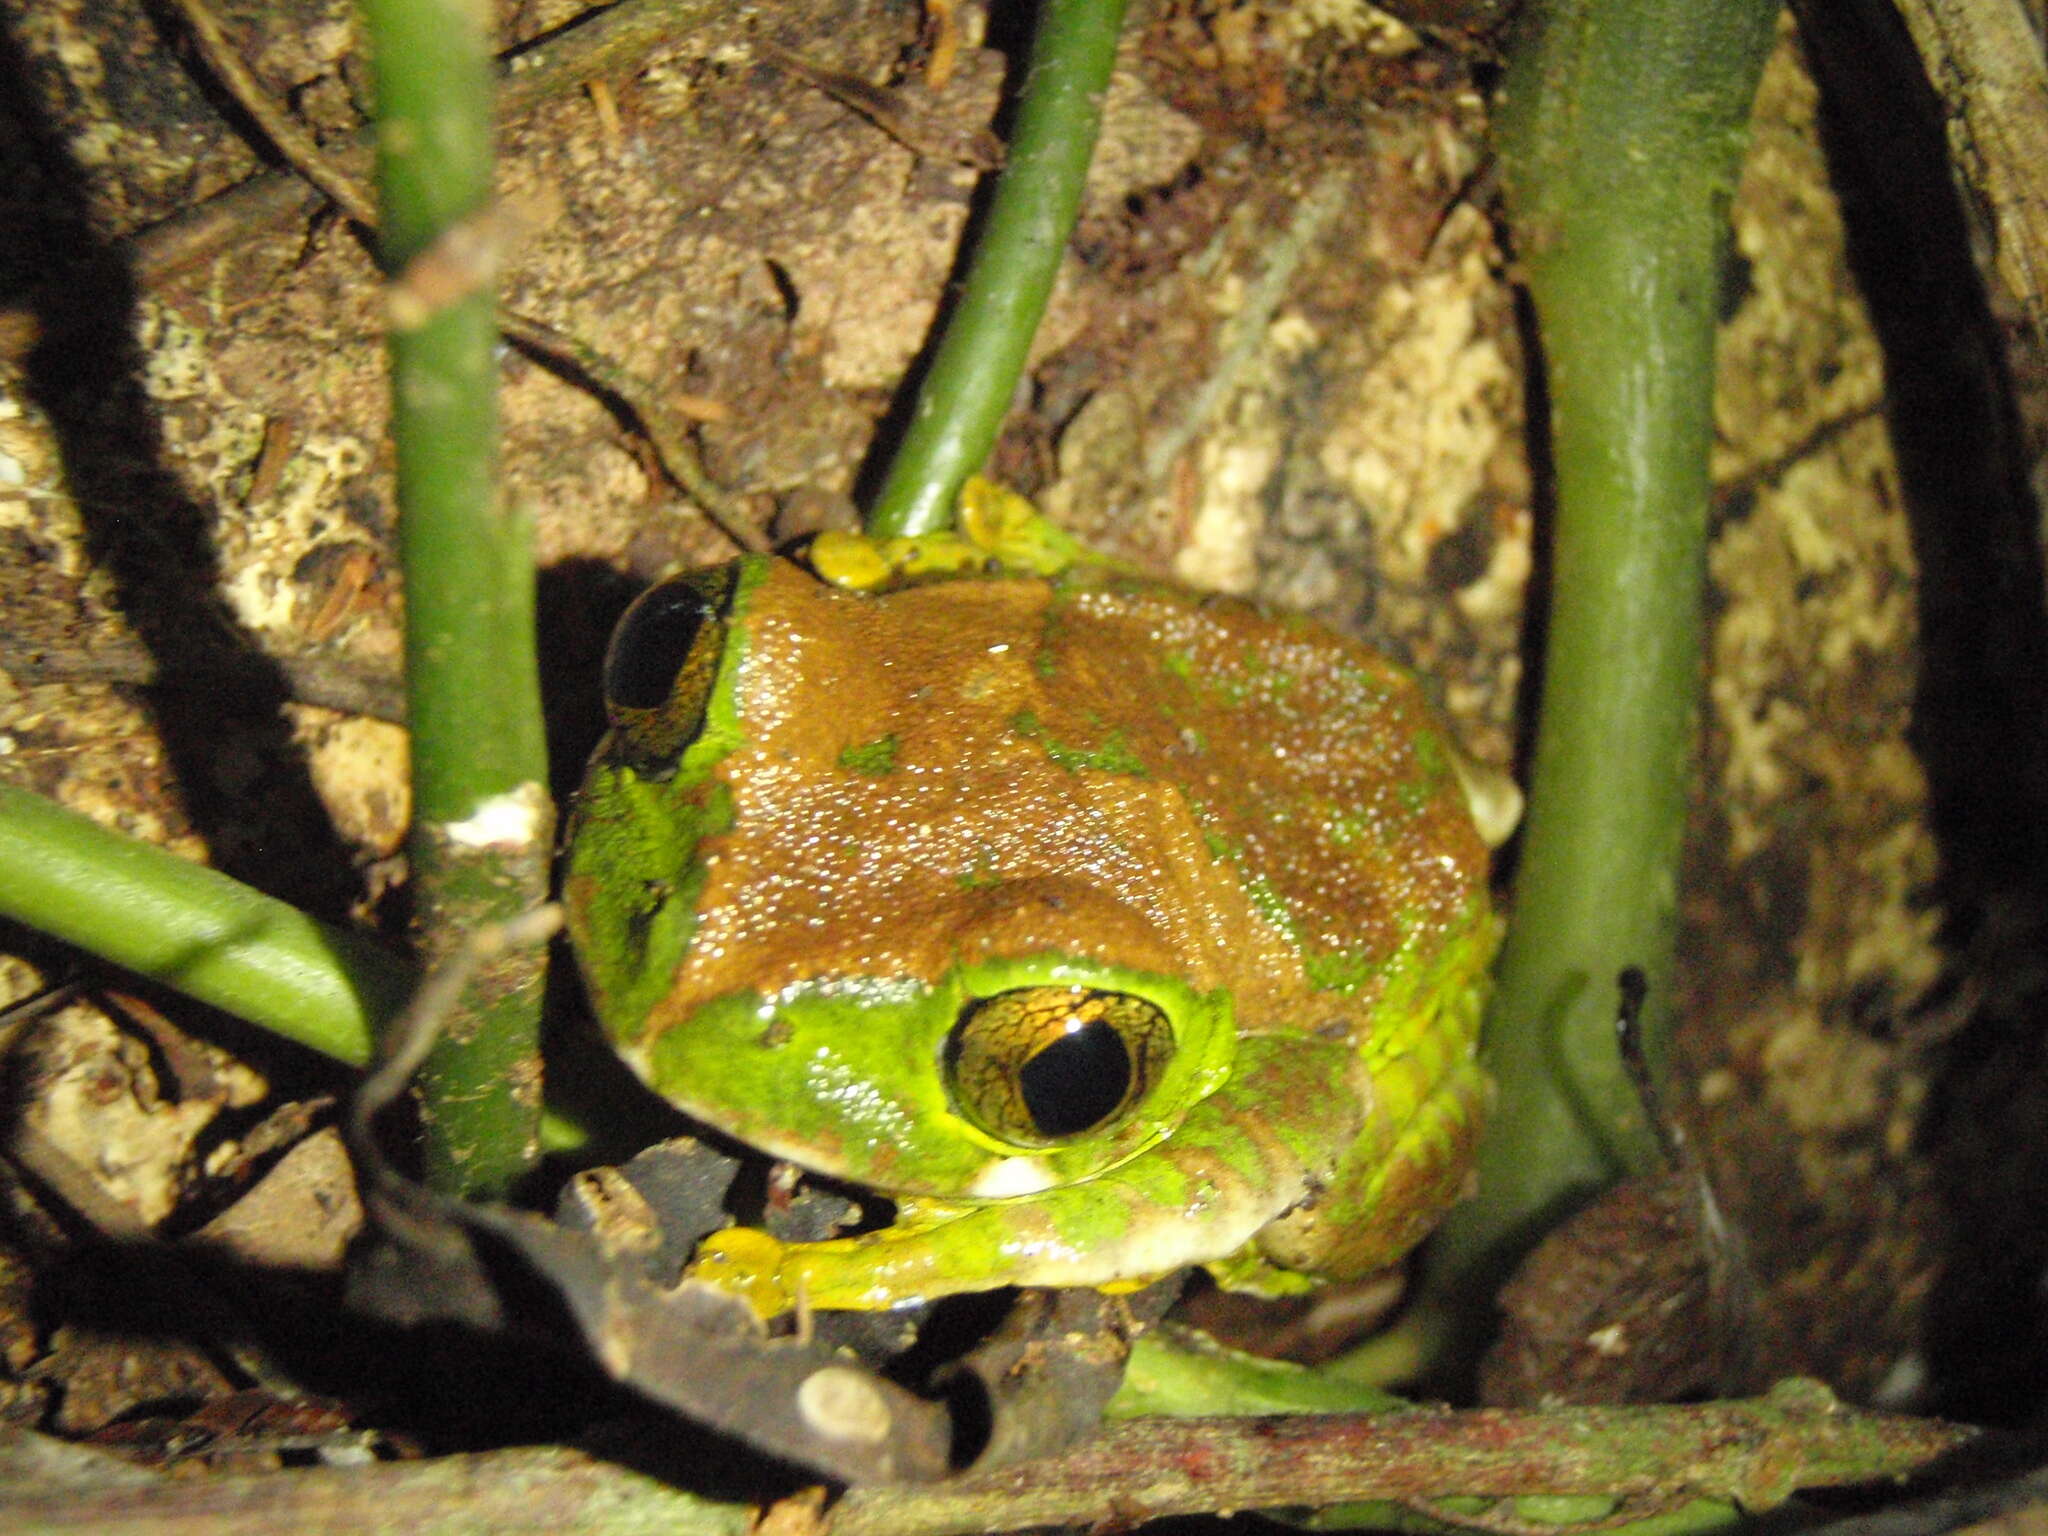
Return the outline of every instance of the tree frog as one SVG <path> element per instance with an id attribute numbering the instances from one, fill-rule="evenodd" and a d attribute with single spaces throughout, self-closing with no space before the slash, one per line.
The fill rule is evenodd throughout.
<path id="1" fill-rule="evenodd" d="M 894 1223 L 860 1235 L 794 1244 L 739 1226 L 707 1238 L 690 1270 L 772 1316 L 793 1308 L 880 1309 L 1001 1285 L 1128 1287 L 1201 1263 L 1230 1285 L 1273 1293 L 1395 1262 L 1461 1192 L 1486 1090 L 1474 1053 L 1486 966 L 1495 943 L 1483 844 L 1462 791 L 1455 749 L 1414 677 L 1382 655 L 1306 620 L 1070 561 L 1057 550 L 1038 574 L 885 575 L 889 590 L 851 591 L 788 559 L 761 555 L 663 582 L 621 619 L 604 667 L 609 729 L 575 809 L 564 887 L 572 937 L 602 1026 L 641 1077 L 691 1116 L 766 1153 L 888 1196 Z"/>

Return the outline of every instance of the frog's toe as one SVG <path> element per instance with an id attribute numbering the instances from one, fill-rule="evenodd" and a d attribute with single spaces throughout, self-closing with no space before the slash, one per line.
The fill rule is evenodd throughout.
<path id="1" fill-rule="evenodd" d="M 708 1284 L 745 1301 L 762 1319 L 772 1318 L 791 1309 L 795 1303 L 782 1281 L 782 1262 L 787 1246 L 759 1228 L 730 1227 L 708 1235 L 699 1244 L 683 1278 Z"/>

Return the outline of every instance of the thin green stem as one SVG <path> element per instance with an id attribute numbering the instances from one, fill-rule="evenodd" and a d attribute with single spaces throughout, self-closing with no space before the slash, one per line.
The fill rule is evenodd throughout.
<path id="1" fill-rule="evenodd" d="M 866 521 L 876 537 L 927 533 L 951 527 L 960 487 L 987 460 L 1010 404 L 1078 213 L 1124 13 L 1124 0 L 1043 0 L 1007 159 L 943 337 L 916 398 L 910 423 Z"/>
<path id="2" fill-rule="evenodd" d="M 551 826 L 534 654 L 532 565 L 528 519 L 503 507 L 497 487 L 496 328 L 493 291 L 491 63 L 483 8 L 463 0 L 364 0 L 377 79 L 381 251 L 392 280 L 390 349 L 402 560 L 406 587 L 406 655 L 414 814 L 409 850 L 422 949 L 433 960 L 481 923 L 509 918 L 544 898 Z M 437 1046 L 420 1078 L 426 1178 L 437 1188 L 467 1195 L 500 1195 L 529 1167 L 537 1149 L 539 958 L 522 952 L 494 966 L 470 988 L 464 1015 Z"/>
<path id="3" fill-rule="evenodd" d="M 1453 1214 L 1432 1254 L 1431 1291 L 1446 1299 L 1490 1295 L 1486 1282 L 1543 1226 L 1627 1169 L 1649 1166 L 1656 1150 L 1614 1045 L 1617 974 L 1628 965 L 1643 967 L 1652 991 L 1644 1038 L 1657 1062 L 1669 1033 L 1680 847 L 1701 685 L 1701 596 L 1708 517 L 1716 309 L 1732 199 L 1756 85 L 1773 36 L 1778 0 L 1540 0 L 1511 59 L 1501 106 L 1499 142 L 1517 248 L 1538 318 L 1549 385 L 1556 499 L 1548 632 L 1525 843 L 1485 1050 L 1502 1099 L 1481 1147 L 1478 1196 Z"/>
<path id="4" fill-rule="evenodd" d="M 409 965 L 362 933 L 326 925 L 217 871 L 109 829 L 26 790 L 0 784 L 0 914 L 353 1066 L 370 1060 L 374 1028 L 397 1009 L 413 979 Z"/>

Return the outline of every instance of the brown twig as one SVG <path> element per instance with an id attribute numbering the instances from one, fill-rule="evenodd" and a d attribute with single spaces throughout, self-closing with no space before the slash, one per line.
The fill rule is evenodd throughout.
<path id="1" fill-rule="evenodd" d="M 572 383 L 604 393 L 620 405 L 648 443 L 666 477 L 739 547 L 750 552 L 763 552 L 769 545 L 741 506 L 704 472 L 682 424 L 673 419 L 652 387 L 585 344 L 548 325 L 500 305 L 500 331 Z M 255 123 L 289 167 L 324 194 L 368 233 L 378 225 L 375 201 L 359 175 L 336 162 L 275 103 L 238 54 L 204 0 L 173 0 L 216 79 Z M 431 265 L 424 256 L 392 283 L 393 323 L 405 324 L 401 303 L 427 275 L 414 269 Z M 505 237 L 503 221 L 488 220 L 478 227 L 477 239 L 493 248 L 483 260 L 487 266 Z M 420 300 L 427 308 L 446 299 L 438 288 Z M 432 268 L 437 273 L 457 263 L 444 260 Z"/>
<path id="2" fill-rule="evenodd" d="M 580 87 L 587 79 L 629 65 L 663 43 L 726 16 L 725 0 L 623 0 L 595 9 L 553 33 L 506 55 L 495 107 L 500 123 L 516 121 L 560 93 Z M 309 216 L 328 199 L 296 167 L 259 175 L 141 231 L 89 260 L 115 260 L 136 287 L 149 287 L 277 226 Z M 39 311 L 78 282 L 76 271 L 58 274 L 24 304 L 0 310 L 0 357 L 19 358 L 35 345 L 40 334 Z M 373 130 L 365 127 L 348 143 L 324 155 L 325 162 L 360 185 L 370 174 L 374 152 Z"/>
<path id="3" fill-rule="evenodd" d="M 376 228 L 376 203 L 361 184 L 332 165 L 311 136 L 289 114 L 280 109 L 246 65 L 204 0 L 172 0 L 210 71 L 258 127 L 280 156 L 366 231 Z"/>
<path id="4" fill-rule="evenodd" d="M 547 1447 L 259 1475 L 168 1478 L 150 1474 L 113 1455 L 0 1426 L 0 1526 L 10 1531 L 105 1536 L 263 1536 L 282 1530 L 309 1533 L 451 1530 L 575 1533 L 661 1531 L 677 1536 L 746 1536 L 752 1512 L 744 1505 L 710 1503 L 669 1487 L 655 1478 L 568 1449 Z"/>
<path id="5" fill-rule="evenodd" d="M 1175 1514 L 1234 1509 L 1307 1507 L 1380 1498 L 1425 1503 L 1460 1494 L 1504 1498 L 1534 1493 L 1606 1495 L 1629 1501 L 1637 1511 L 1705 1498 L 1734 1500 L 1749 1510 L 1771 1507 L 1796 1489 L 1897 1479 L 1962 1446 L 1975 1432 L 1952 1424 L 1847 1410 L 1814 1383 L 1792 1383 L 1763 1398 L 1680 1407 L 1464 1412 L 1425 1410 L 1398 1414 L 1127 1422 L 1062 1456 L 938 1484 L 857 1489 L 838 1501 L 818 1526 L 824 1536 L 944 1536 L 1113 1519 L 1123 1525 Z M 0 1478 L 0 1526 L 49 1532 L 150 1533 L 433 1527 L 458 1517 L 475 1529 L 601 1533 L 653 1529 L 735 1536 L 749 1528 L 752 1510 L 702 1501 L 631 1470 L 552 1447 L 249 1477 L 165 1480 L 145 1488 L 54 1488 Z"/>
<path id="6" fill-rule="evenodd" d="M 621 0 L 617 4 L 598 8 L 554 33 L 507 55 L 496 105 L 500 123 L 519 119 L 555 95 L 578 88 L 587 78 L 621 68 L 667 41 L 724 16 L 726 0 Z M 145 287 L 271 227 L 306 215 L 314 204 L 304 177 L 294 170 L 265 173 L 143 231 L 121 245 L 117 253 L 137 284 Z M 372 130 L 366 128 L 327 158 L 339 171 L 361 182 L 369 175 L 374 149 Z"/>
<path id="7" fill-rule="evenodd" d="M 1510 1498 L 1534 1493 L 1613 1496 L 1647 1511 L 1706 1498 L 1733 1500 L 1749 1511 L 1773 1507 L 1797 1489 L 1899 1477 L 1966 1442 L 1975 1432 L 1954 1425 L 1846 1410 L 1818 1383 L 1794 1381 L 1765 1397 L 1678 1407 L 1455 1411 L 1434 1409 L 1390 1414 L 1194 1420 L 1144 1419 L 1120 1425 L 1062 1457 L 929 1487 L 856 1490 L 827 1522 L 831 1536 L 940 1536 L 1098 1518 L 1106 1503 L 1130 1522 L 1215 1510 L 1322 1506 L 1368 1500 L 1427 1503 L 1450 1497 Z"/>
<path id="8" fill-rule="evenodd" d="M 702 510 L 707 518 L 743 550 L 759 553 L 770 546 L 744 507 L 705 472 L 687 436 L 688 428 L 664 403 L 660 394 L 643 380 L 580 341 L 532 317 L 501 305 L 497 316 L 501 331 L 518 345 L 533 352 L 553 370 L 614 399 L 627 412 L 670 482 Z"/>
<path id="9" fill-rule="evenodd" d="M 936 116 L 928 110 L 931 86 L 914 85 L 894 90 L 879 87 L 859 77 L 817 65 L 765 38 L 754 41 L 755 51 L 770 63 L 813 86 L 858 115 L 922 159 L 962 165 L 981 172 L 1000 170 L 1005 158 L 1003 142 L 985 125 L 969 129 Z"/>
<path id="10" fill-rule="evenodd" d="M 31 646 L 19 650 L 0 641 L 0 669 L 20 684 L 89 683 L 215 691 L 231 695 L 238 678 L 255 682 L 275 672 L 282 672 L 290 698 L 298 702 L 404 724 L 403 691 L 395 671 L 372 671 L 336 657 L 310 656 L 287 657 L 220 650 L 181 659 L 176 674 L 166 675 L 158 658 L 138 641 L 102 638 L 86 648 Z"/>

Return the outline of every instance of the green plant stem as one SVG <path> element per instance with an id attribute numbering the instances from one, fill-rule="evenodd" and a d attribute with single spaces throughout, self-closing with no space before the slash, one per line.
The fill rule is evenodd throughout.
<path id="1" fill-rule="evenodd" d="M 366 935 L 324 924 L 209 867 L 106 828 L 27 790 L 0 785 L 0 913 L 139 974 L 353 1066 L 370 1060 L 373 1028 L 395 1010 L 414 980 L 408 965 Z"/>
<path id="2" fill-rule="evenodd" d="M 1431 1291 L 1470 1305 L 1533 1235 L 1626 1169 L 1650 1166 L 1656 1150 L 1615 1048 L 1616 974 L 1639 965 L 1651 981 L 1645 1043 L 1658 1062 L 1670 1027 L 1679 857 L 1701 684 L 1701 598 L 1709 507 L 1716 310 L 1732 199 L 1757 82 L 1772 40 L 1778 0 L 1542 0 L 1511 57 L 1499 115 L 1499 145 L 1515 239 L 1538 319 L 1549 386 L 1556 501 L 1547 641 L 1525 843 L 1484 1047 L 1501 1099 L 1481 1147 L 1478 1196 L 1454 1212 L 1432 1254 Z"/>
<path id="3" fill-rule="evenodd" d="M 913 407 L 912 418 L 866 521 L 876 537 L 927 533 L 951 527 L 960 487 L 986 461 L 1010 404 L 1079 209 L 1124 12 L 1124 0 L 1043 0 L 1007 158 L 960 291 Z"/>
<path id="4" fill-rule="evenodd" d="M 317 920 L 220 872 L 106 827 L 27 790 L 0 784 L 0 915 L 355 1068 L 370 1062 L 377 1033 L 397 1012 L 419 980 L 415 967 L 369 933 Z M 580 1147 L 603 1118 L 588 1101 L 544 1112 L 541 1143 L 551 1151 Z"/>
<path id="5" fill-rule="evenodd" d="M 430 961 L 483 922 L 513 917 L 544 898 L 552 830 L 534 655 L 532 563 L 528 522 L 502 504 L 497 487 L 496 326 L 491 277 L 492 80 L 483 9 L 465 0 L 365 0 L 377 83 L 381 253 L 393 284 L 391 355 L 401 554 L 406 586 L 406 655 L 414 818 L 409 847 L 421 944 Z M 502 1195 L 538 1154 L 540 957 L 523 951 L 495 964 L 471 986 L 461 1015 L 432 1053 L 420 1079 L 425 1178 L 437 1189 L 468 1196 Z"/>

